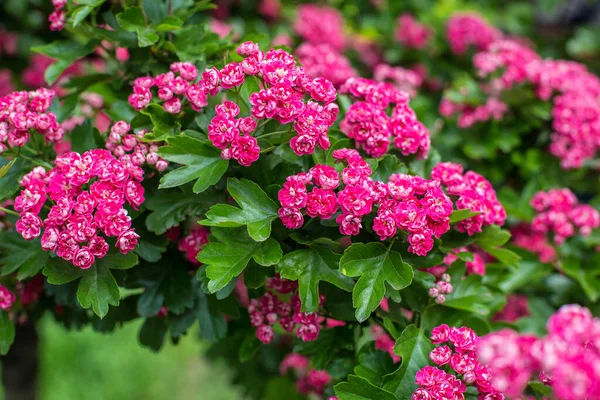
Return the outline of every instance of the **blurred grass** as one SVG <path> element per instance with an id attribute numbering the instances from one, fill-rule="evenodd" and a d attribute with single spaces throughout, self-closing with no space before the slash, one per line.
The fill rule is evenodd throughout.
<path id="1" fill-rule="evenodd" d="M 237 400 L 242 398 L 239 389 L 230 384 L 226 366 L 210 364 L 200 356 L 204 347 L 195 334 L 191 333 L 180 341 L 178 345 L 167 344 L 158 354 L 140 346 L 136 338 L 141 324 L 132 323 L 110 334 L 99 334 L 88 328 L 81 331 L 68 331 L 50 319 L 44 319 L 39 326 L 40 330 L 40 369 L 39 396 L 40 400 L 142 400 L 176 400 L 180 399 L 223 400 Z"/>

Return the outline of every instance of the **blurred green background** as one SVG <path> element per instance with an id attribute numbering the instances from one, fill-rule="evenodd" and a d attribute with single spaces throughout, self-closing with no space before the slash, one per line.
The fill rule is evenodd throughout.
<path id="1" fill-rule="evenodd" d="M 176 346 L 167 344 L 158 354 L 140 346 L 137 337 L 140 327 L 140 323 L 130 323 L 108 335 L 97 333 L 89 328 L 78 331 L 67 331 L 49 318 L 44 318 L 39 325 L 40 341 L 40 363 L 39 398 L 43 400 L 133 400 L 137 399 L 152 400 L 176 399 L 229 400 L 243 399 L 240 389 L 232 385 L 225 365 L 210 363 L 201 357 L 205 347 L 192 331 Z"/>

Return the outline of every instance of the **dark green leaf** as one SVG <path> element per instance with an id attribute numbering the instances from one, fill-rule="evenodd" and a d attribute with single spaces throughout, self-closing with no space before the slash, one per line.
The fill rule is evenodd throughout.
<path id="1" fill-rule="evenodd" d="M 196 293 L 198 298 L 197 315 L 199 322 L 201 337 L 208 341 L 215 342 L 225 337 L 227 330 L 227 322 L 218 308 L 216 299 L 206 294 L 201 290 L 198 289 Z"/>
<path id="2" fill-rule="evenodd" d="M 282 252 L 278 242 L 274 239 L 270 238 L 263 242 L 254 242 L 243 230 L 237 229 L 229 229 L 213 228 L 211 231 L 211 242 L 204 246 L 202 252 L 199 253 L 198 260 L 206 265 L 206 274 L 209 279 L 208 288 L 212 293 L 216 292 L 224 287 L 235 277 L 241 274 L 251 259 L 264 266 L 274 265 L 280 261 L 282 256 Z M 220 242 L 212 241 L 217 238 Z"/>
<path id="3" fill-rule="evenodd" d="M 0 156 L 0 166 L 5 166 L 12 162 L 12 166 L 5 172 L 4 176 L 0 177 L 0 201 L 13 196 L 19 189 L 19 182 L 22 176 L 32 168 L 25 160 L 18 158 L 14 162 Z"/>
<path id="4" fill-rule="evenodd" d="M 110 305 L 119 306 L 120 294 L 119 288 L 111 272 L 106 263 L 97 262 L 84 272 L 77 291 L 77 298 L 80 304 L 84 308 L 92 308 L 95 313 L 102 319 L 107 313 Z M 137 256 L 134 255 L 137 261 Z"/>
<path id="5" fill-rule="evenodd" d="M 353 304 L 356 309 L 356 317 L 359 322 L 366 320 L 369 316 L 379 305 L 385 294 L 385 281 L 397 290 L 403 289 L 411 283 L 413 276 L 413 270 L 410 265 L 402 261 L 401 255 L 395 251 L 391 251 L 382 244 L 378 243 L 370 243 L 366 244 L 356 243 L 346 249 L 340 263 L 340 269 L 345 276 L 360 277 L 353 290 Z"/>
<path id="6" fill-rule="evenodd" d="M 329 248 L 322 246 L 316 246 L 308 249 L 298 250 L 285 255 L 279 266 L 281 277 L 287 279 L 298 281 L 300 298 L 302 303 L 302 307 L 305 312 L 315 312 L 319 305 L 319 282 L 324 281 L 328 282 L 346 291 L 352 291 L 355 282 L 352 279 L 341 274 L 338 268 L 341 256 L 332 252 Z"/>
<path id="7" fill-rule="evenodd" d="M 0 311 L 0 354 L 6 355 L 15 338 L 15 328 L 13 323 L 7 311 Z"/>
<path id="8" fill-rule="evenodd" d="M 5 276 L 18 271 L 17 279 L 21 280 L 36 275 L 44 266 L 49 259 L 50 253 L 45 251 L 41 247 L 40 240 L 36 239 L 29 241 L 24 240 L 21 235 L 16 232 L 0 232 L 0 256 L 1 276 Z"/>
<path id="9" fill-rule="evenodd" d="M 434 347 L 424 333 L 414 325 L 409 325 L 402 333 L 400 337 L 396 342 L 394 349 L 395 354 L 399 355 L 402 359 L 400 367 L 394 372 L 384 378 L 384 389 L 394 393 L 397 398 L 402 399 L 410 399 L 417 386 L 415 382 L 415 375 L 421 368 L 429 364 L 429 353 Z"/>
<path id="10" fill-rule="evenodd" d="M 146 219 L 146 226 L 148 230 L 159 235 L 164 233 L 170 228 L 176 226 L 190 216 L 198 216 L 204 212 L 208 207 L 208 205 L 214 203 L 216 196 L 198 196 L 191 193 L 183 193 L 179 191 L 166 191 L 148 198 L 144 204 L 151 212 Z"/>
<path id="11" fill-rule="evenodd" d="M 155 317 L 153 318 L 146 319 L 139 333 L 139 340 L 141 344 L 155 351 L 159 351 L 163 344 L 164 340 L 167 330 L 167 322 L 166 318 Z"/>
<path id="12" fill-rule="evenodd" d="M 84 274 L 84 270 L 74 266 L 71 262 L 64 260 L 59 257 L 54 257 L 47 262 L 42 273 L 48 278 L 48 283 L 55 285 L 61 285 L 75 280 L 79 278 Z"/>

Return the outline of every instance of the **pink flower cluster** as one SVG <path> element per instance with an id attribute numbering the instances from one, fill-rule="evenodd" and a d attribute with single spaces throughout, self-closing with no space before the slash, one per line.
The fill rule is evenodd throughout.
<path id="1" fill-rule="evenodd" d="M 155 78 L 148 76 L 140 77 L 135 80 L 133 86 L 133 93 L 128 97 L 129 104 L 139 111 L 147 106 L 154 97 L 151 90 L 154 86 L 158 89 L 157 94 L 159 100 L 163 102 L 162 106 L 165 111 L 172 114 L 177 114 L 181 111 L 183 104 L 187 100 L 194 111 L 199 111 L 207 105 L 207 94 L 216 94 L 214 79 L 218 79 L 218 71 L 214 70 L 208 70 L 203 73 L 201 80 L 195 83 L 199 75 L 198 69 L 192 64 L 187 62 L 176 62 L 170 65 L 170 71 L 156 76 Z"/>
<path id="2" fill-rule="evenodd" d="M 415 377 L 415 381 L 420 387 L 412 395 L 412 400 L 464 400 L 467 385 L 472 385 L 480 393 L 479 400 L 501 400 L 506 397 L 494 389 L 491 382 L 492 376 L 490 368 L 476 359 L 476 349 L 480 338 L 474 331 L 467 327 L 456 328 L 443 324 L 432 329 L 431 340 L 437 346 L 430 352 L 429 359 L 438 366 L 445 368 L 447 372 L 437 367 L 427 366 L 418 371 Z"/>
<path id="3" fill-rule="evenodd" d="M 346 42 L 344 34 L 344 21 L 343 17 L 338 10 L 330 7 L 314 5 L 315 4 L 304 4 L 298 7 L 296 18 L 293 25 L 295 32 L 303 39 L 314 44 L 326 43 L 339 52 L 344 49 Z"/>
<path id="4" fill-rule="evenodd" d="M 388 353 L 392 359 L 395 364 L 401 361 L 401 357 L 395 354 L 394 351 L 395 342 L 391 336 L 385 332 L 385 331 L 381 326 L 377 325 L 372 325 L 371 332 L 375 339 L 375 348 Z"/>
<path id="5" fill-rule="evenodd" d="M 600 227 L 600 213 L 590 205 L 584 204 L 578 204 L 577 197 L 567 188 L 562 189 L 552 189 L 547 192 L 540 191 L 535 194 L 531 201 L 531 205 L 535 209 L 537 213 L 532 222 L 532 229 L 536 232 L 547 234 L 554 234 L 553 241 L 558 245 L 562 244 L 568 238 L 576 235 L 576 227 L 582 236 L 589 236 L 593 229 Z"/>
<path id="6" fill-rule="evenodd" d="M 428 291 L 429 296 L 435 299 L 436 304 L 443 304 L 445 301 L 445 295 L 452 293 L 453 287 L 451 283 L 451 278 L 449 274 L 443 273 L 441 277 L 436 283 L 434 287 L 431 287 Z"/>
<path id="7" fill-rule="evenodd" d="M 430 135 L 428 130 L 417 118 L 415 112 L 409 107 L 409 98 L 407 94 L 395 88 L 391 83 L 379 82 L 363 78 L 351 78 L 340 89 L 340 93 L 348 93 L 360 100 L 351 105 L 340 125 L 340 129 L 349 137 L 353 139 L 372 157 L 380 157 L 387 153 L 390 143 L 405 156 L 414 155 L 420 159 L 426 158 L 430 148 Z M 386 112 L 389 106 L 393 106 L 392 117 L 388 116 Z"/>
<path id="8" fill-rule="evenodd" d="M 557 255 L 556 250 L 548 240 L 547 235 L 544 233 L 533 230 L 531 225 L 527 224 L 521 224 L 511 228 L 511 233 L 512 243 L 516 246 L 520 247 L 538 256 L 540 261 L 544 263 L 551 263 L 557 260 Z"/>
<path id="9" fill-rule="evenodd" d="M 0 309 L 3 310 L 10 310 L 12 306 L 16 299 L 16 297 L 14 293 L 10 291 L 4 286 L 0 285 Z"/>
<path id="10" fill-rule="evenodd" d="M 54 31 L 58 31 L 63 30 L 66 22 L 66 12 L 65 7 L 67 3 L 67 0 L 52 0 L 52 3 L 55 8 L 53 12 L 49 15 L 48 20 L 50 23 L 50 30 Z"/>
<path id="11" fill-rule="evenodd" d="M 280 365 L 280 375 L 287 375 L 290 370 L 292 370 L 297 379 L 296 383 L 296 387 L 299 393 L 304 394 L 311 394 L 322 395 L 324 392 L 326 387 L 331 381 L 330 375 L 324 370 L 316 370 L 310 367 L 308 358 L 296 353 L 289 353 L 283 360 Z"/>
<path id="12" fill-rule="evenodd" d="M 298 47 L 295 53 L 300 62 L 303 66 L 308 77 L 313 78 L 322 77 L 332 82 L 335 87 L 339 87 L 350 78 L 358 76 L 358 72 L 354 69 L 349 60 L 330 45 L 325 43 L 317 43 L 305 42 Z"/>
<path id="13" fill-rule="evenodd" d="M 222 158 L 227 159 L 234 159 L 244 166 L 249 166 L 259 158 L 260 148 L 256 137 L 252 136 L 257 127 L 257 121 L 274 119 L 282 125 L 291 124 L 289 131 L 295 130 L 297 135 L 290 140 L 290 146 L 297 156 L 312 154 L 316 148 L 329 149 L 328 129 L 335 123 L 339 109 L 334 102 L 338 93 L 332 83 L 323 78 L 309 79 L 302 68 L 297 66 L 293 56 L 284 50 L 271 49 L 266 54 L 261 51 L 256 43 L 246 42 L 238 47 L 237 51 L 245 60 L 240 63 L 232 62 L 219 71 L 214 68 L 211 70 L 213 75 L 212 86 L 215 91 L 221 88 L 239 91 L 245 80 L 246 75 L 260 78 L 263 88 L 250 94 L 251 117 L 236 118 L 240 112 L 238 105 L 228 100 L 215 107 L 216 115 L 208 126 L 208 137 L 214 146 L 222 150 Z M 303 98 L 307 93 L 311 99 L 305 102 Z"/>
<path id="14" fill-rule="evenodd" d="M 129 133 L 130 129 L 130 125 L 124 121 L 118 121 L 112 126 L 108 135 L 105 147 L 126 166 L 130 164 L 141 167 L 145 165 L 154 166 L 160 172 L 164 171 L 170 164 L 166 161 L 158 156 L 158 144 L 144 141 L 145 131 L 140 131 L 136 133 Z"/>
<path id="15" fill-rule="evenodd" d="M 477 106 L 468 105 L 454 102 L 444 97 L 440 103 L 439 111 L 442 116 L 449 117 L 455 114 L 459 114 L 457 121 L 457 125 L 459 128 L 466 129 L 480 122 L 485 122 L 492 119 L 498 121 L 502 119 L 508 110 L 507 104 L 494 97 L 489 97 L 484 104 Z"/>
<path id="16" fill-rule="evenodd" d="M 503 392 L 508 396 L 514 397 L 519 396 L 533 377 L 537 374 L 543 383 L 550 386 L 557 399 L 589 399 L 600 398 L 600 333 L 600 319 L 594 318 L 588 309 L 577 305 L 564 305 L 547 322 L 548 335 L 540 338 L 527 334 L 522 334 L 506 329 L 489 334 L 481 338 L 477 352 L 479 360 L 490 367 L 492 374 L 491 382 L 494 388 Z"/>
<path id="17" fill-rule="evenodd" d="M 496 95 L 500 92 L 520 83 L 530 83 L 534 85 L 538 97 L 543 100 L 549 100 L 554 93 L 552 116 L 554 132 L 551 137 L 550 153 L 561 159 L 561 166 L 566 169 L 582 167 L 584 161 L 594 157 L 600 146 L 600 102 L 596 101 L 600 93 L 600 79 L 588 71 L 584 65 L 571 61 L 543 59 L 526 45 L 514 40 L 506 40 L 499 38 L 481 52 L 475 55 L 473 61 L 481 76 L 485 77 L 502 69 L 501 75 L 491 80 L 488 88 Z M 446 105 L 444 109 L 451 113 L 452 105 Z M 499 119 L 504 112 L 501 106 L 498 110 Z M 471 126 L 469 116 L 464 126 Z"/>
<path id="18" fill-rule="evenodd" d="M 504 70 L 500 76 L 493 79 L 491 85 L 493 90 L 497 92 L 512 87 L 513 85 L 523 83 L 529 79 L 529 72 L 528 68 L 531 62 L 540 60 L 539 55 L 534 51 L 525 45 L 514 40 L 502 39 L 494 42 L 485 50 L 477 53 L 473 58 L 473 63 L 481 77 L 486 77 L 500 69 Z"/>
<path id="19" fill-rule="evenodd" d="M 446 35 L 451 49 L 453 53 L 459 55 L 464 54 L 468 50 L 470 46 L 474 46 L 478 50 L 484 50 L 493 42 L 502 37 L 502 33 L 489 24 L 478 15 L 474 13 L 456 13 L 448 20 Z"/>
<path id="20" fill-rule="evenodd" d="M 449 162 L 446 162 L 437 164 L 432 170 L 431 179 L 438 181 L 443 185 L 447 187 L 447 193 L 452 196 L 458 196 L 456 203 L 456 209 L 468 209 L 472 211 L 481 213 L 457 223 L 457 229 L 461 232 L 466 232 L 470 235 L 481 231 L 484 226 L 493 225 L 503 225 L 507 217 L 505 209 L 499 201 L 495 191 L 490 182 L 480 175 L 472 171 L 469 171 L 463 174 L 463 168 L 461 165 Z"/>
<path id="21" fill-rule="evenodd" d="M 360 156 L 356 150 L 341 149 L 333 151 L 333 157 L 338 161 L 347 163 L 340 176 L 333 167 L 318 164 L 307 173 L 302 173 L 288 177 L 278 196 L 282 208 L 278 211 L 283 223 L 288 229 L 297 229 L 302 226 L 304 218 L 301 210 L 306 209 L 306 213 L 313 218 L 329 219 L 337 212 L 339 207 L 342 212 L 335 218 L 342 235 L 357 235 L 362 227 L 362 218 L 372 212 L 375 205 L 379 205 L 372 229 L 384 240 L 395 236 L 398 229 L 409 232 L 408 241 L 410 245 L 408 251 L 424 256 L 433 248 L 433 236 L 439 237 L 450 229 L 449 216 L 452 211 L 452 202 L 439 187 L 438 183 L 415 176 L 399 174 L 393 175 L 387 183 L 373 181 L 370 177 L 372 171 L 368 164 Z M 309 193 L 307 188 L 308 184 L 315 186 Z M 341 184 L 345 185 L 342 189 L 338 188 Z"/>
<path id="22" fill-rule="evenodd" d="M 43 234 L 41 238 L 41 245 L 44 250 L 56 252 L 58 256 L 83 269 L 89 268 L 96 259 L 104 257 L 110 249 L 105 237 L 116 237 L 116 246 L 122 254 L 130 253 L 136 246 L 139 237 L 131 227 L 131 219 L 123 207 L 126 202 L 136 209 L 144 202 L 144 190 L 140 183 L 143 178 L 143 171 L 140 167 L 124 164 L 112 156 L 108 150 L 94 149 L 81 154 L 72 152 L 59 157 L 55 160 L 56 167 L 47 172 L 41 167 L 36 167 L 19 181 L 22 188 L 20 195 L 15 200 L 14 209 L 20 212 L 20 218 L 16 224 L 16 230 L 27 240 L 31 240 Z M 49 211 L 43 221 L 39 215 L 49 196 L 51 200 Z"/>
<path id="23" fill-rule="evenodd" d="M 30 134 L 32 131 L 43 135 L 47 141 L 54 142 L 59 142 L 65 134 L 64 130 L 57 121 L 54 113 L 48 111 L 54 96 L 54 91 L 47 89 L 42 88 L 29 92 L 25 91 L 15 92 L 0 98 L 0 154 L 9 148 L 20 147 L 26 145 L 30 138 Z"/>
<path id="24" fill-rule="evenodd" d="M 418 88 L 422 86 L 424 82 L 425 74 L 415 69 L 407 69 L 400 67 L 393 67 L 387 64 L 377 64 L 374 69 L 373 74 L 375 81 L 388 81 L 394 84 L 398 89 L 407 93 L 412 97 L 417 94 Z"/>
<path id="25" fill-rule="evenodd" d="M 184 253 L 187 260 L 198 267 L 202 264 L 197 260 L 197 256 L 205 245 L 208 243 L 208 237 L 210 233 L 208 229 L 202 226 L 194 226 L 190 231 L 188 235 L 180 239 L 178 243 L 178 249 Z"/>
<path id="26" fill-rule="evenodd" d="M 297 281 L 290 281 L 277 276 L 267 279 L 266 285 L 267 291 L 260 299 L 251 299 L 248 309 L 251 324 L 257 328 L 256 333 L 257 338 L 266 345 L 274 339 L 275 333 L 273 327 L 278 321 L 283 330 L 291 334 L 296 328 L 296 336 L 304 341 L 313 341 L 317 339 L 321 328 L 320 323 L 324 320 L 316 313 L 301 312 L 301 302 L 297 293 L 298 287 Z M 320 294 L 320 306 L 324 303 L 325 297 Z"/>
<path id="27" fill-rule="evenodd" d="M 408 48 L 421 49 L 425 48 L 429 42 L 433 34 L 433 32 L 427 25 L 419 23 L 414 16 L 408 13 L 404 13 L 398 17 L 395 34 L 395 38 L 403 45 Z"/>

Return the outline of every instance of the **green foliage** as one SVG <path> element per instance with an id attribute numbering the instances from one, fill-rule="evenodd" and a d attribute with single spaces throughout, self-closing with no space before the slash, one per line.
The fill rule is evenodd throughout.
<path id="1" fill-rule="evenodd" d="M 209 279 L 208 288 L 213 294 L 226 286 L 233 278 L 241 274 L 252 259 L 261 266 L 271 266 L 276 264 L 282 259 L 282 251 L 278 242 L 271 237 L 261 242 L 256 242 L 245 233 L 243 229 L 212 228 L 210 243 L 205 246 L 198 256 L 198 260 L 206 265 L 206 275 Z"/>
<path id="2" fill-rule="evenodd" d="M 356 319 L 360 322 L 366 320 L 369 316 L 379 305 L 385 294 L 385 282 L 396 290 L 402 289 L 411 283 L 413 276 L 413 270 L 410 265 L 402 261 L 402 256 L 379 243 L 357 243 L 347 248 L 340 261 L 340 269 L 345 276 L 360 277 L 353 290 L 353 304 L 356 309 Z"/>
<path id="3" fill-rule="evenodd" d="M 245 179 L 240 180 L 235 178 L 230 178 L 227 182 L 227 189 L 229 193 L 241 208 L 224 204 L 219 204 L 212 206 L 206 214 L 206 219 L 199 222 L 205 226 L 221 227 L 235 227 L 246 226 L 249 236 L 254 240 L 259 242 L 267 240 L 271 233 L 271 223 L 277 217 L 278 206 L 257 184 L 249 180 Z"/>
<path id="4" fill-rule="evenodd" d="M 346 291 L 352 291 L 354 284 L 353 280 L 341 274 L 338 269 L 341 256 L 334 253 L 329 248 L 322 246 L 314 246 L 309 249 L 297 250 L 285 255 L 279 265 L 280 274 L 282 278 L 298 281 L 300 298 L 302 303 L 302 309 L 306 312 L 315 312 L 319 305 L 319 282 L 322 281 L 328 282 Z"/>
<path id="5" fill-rule="evenodd" d="M 170 188 L 180 186 L 191 181 L 196 180 L 193 189 L 194 193 L 199 193 L 204 191 L 218 182 L 227 170 L 229 162 L 220 157 L 220 151 L 210 144 L 186 135 L 181 135 L 172 137 L 167 140 L 168 146 L 162 147 L 159 152 L 159 155 L 166 160 L 186 165 L 164 175 L 161 179 L 160 188 Z"/>

